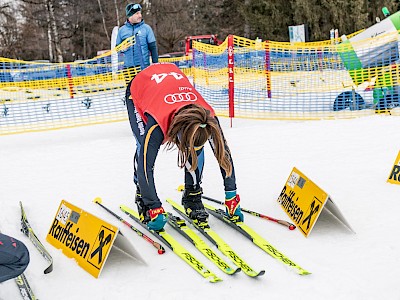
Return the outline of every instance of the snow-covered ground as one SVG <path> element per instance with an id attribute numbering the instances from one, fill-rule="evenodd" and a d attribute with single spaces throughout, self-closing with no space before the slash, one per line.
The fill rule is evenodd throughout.
<path id="1" fill-rule="evenodd" d="M 357 119 L 330 121 L 262 121 L 235 119 L 230 129 L 228 119 L 221 119 L 225 134 L 231 148 L 235 163 L 238 187 L 243 207 L 280 219 L 289 220 L 276 201 L 294 165 L 329 194 L 356 232 L 352 233 L 328 213 L 323 213 L 307 239 L 298 230 L 290 231 L 275 223 L 245 214 L 245 221 L 273 245 L 312 274 L 301 277 L 275 260 L 225 224 L 210 215 L 210 225 L 256 270 L 266 269 L 266 275 L 253 280 L 242 272 L 232 276 L 225 275 L 168 225 L 166 229 L 180 241 L 202 262 L 224 280 L 218 283 L 209 283 L 170 251 L 162 255 L 136 234 L 92 202 L 95 197 L 102 197 L 103 203 L 123 216 L 118 209 L 120 204 L 133 205 L 132 160 L 135 144 L 128 123 L 124 122 L 62 130 L 0 137 L 0 225 L 1 231 L 22 240 L 30 248 L 31 262 L 25 273 L 37 297 L 42 300 L 97 299 L 230 299 L 282 299 L 373 300 L 377 299 L 400 300 L 400 244 L 397 233 L 400 207 L 400 186 L 386 182 L 400 147 L 400 118 L 375 115 Z M 112 251 L 99 278 L 94 278 L 45 240 L 62 198 L 117 226 L 146 261 L 144 265 L 116 250 Z M 156 182 L 159 197 L 164 201 L 166 210 L 173 211 L 165 199 L 170 196 L 179 201 L 180 196 L 175 188 L 183 182 L 183 171 L 176 167 L 176 151 L 168 152 L 161 150 L 156 165 Z M 29 221 L 39 237 L 54 258 L 54 271 L 44 276 L 43 271 L 47 264 L 32 244 L 19 230 L 19 201 L 23 202 Z M 223 189 L 220 174 L 211 150 L 207 147 L 203 186 L 205 195 L 223 199 Z M 0 300 L 21 299 L 14 281 L 0 283 Z"/>

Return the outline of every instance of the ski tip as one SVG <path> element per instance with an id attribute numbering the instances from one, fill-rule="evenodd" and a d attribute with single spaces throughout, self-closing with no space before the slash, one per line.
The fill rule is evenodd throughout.
<path id="1" fill-rule="evenodd" d="M 44 270 L 44 274 L 47 274 L 53 271 L 53 265 L 52 263 L 49 267 Z"/>
<path id="2" fill-rule="evenodd" d="M 183 191 L 184 189 L 184 185 L 179 185 L 177 189 L 179 191 Z"/>
<path id="3" fill-rule="evenodd" d="M 249 271 L 245 272 L 246 274 L 247 275 L 252 278 L 257 278 L 264 275 L 265 274 L 265 270 L 260 270 L 262 271 L 257 272 L 253 270 L 250 273 Z"/>
<path id="4" fill-rule="evenodd" d="M 303 269 L 300 273 L 299 271 L 299 275 L 308 275 L 313 274 L 311 272 L 304 270 Z"/>
<path id="5" fill-rule="evenodd" d="M 96 197 L 93 201 L 94 203 L 98 203 L 101 204 L 102 203 L 102 199 L 100 197 Z"/>
<path id="6" fill-rule="evenodd" d="M 214 276 L 207 277 L 209 278 L 209 282 L 214 283 L 223 281 L 222 280 L 222 279 L 214 275 Z"/>
<path id="7" fill-rule="evenodd" d="M 242 269 L 239 267 L 233 270 L 235 271 L 229 275 L 232 275 L 236 274 L 240 272 L 241 272 Z"/>

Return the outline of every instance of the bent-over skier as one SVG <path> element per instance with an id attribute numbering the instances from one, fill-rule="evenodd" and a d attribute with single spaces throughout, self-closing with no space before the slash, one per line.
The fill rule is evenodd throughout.
<path id="1" fill-rule="evenodd" d="M 185 169 L 185 188 L 182 198 L 182 203 L 188 216 L 199 222 L 207 222 L 208 215 L 201 201 L 202 190 L 201 184 L 204 162 L 204 145 L 208 140 L 220 167 L 224 185 L 226 210 L 229 217 L 236 220 L 243 221 L 243 215 L 240 208 L 240 199 L 236 192 L 236 181 L 234 167 L 230 151 L 223 135 L 221 127 L 213 109 L 193 86 L 189 80 L 175 64 L 165 63 L 158 63 L 148 67 L 141 72 L 132 80 L 131 89 L 132 101 L 127 101 L 127 105 L 130 123 L 137 144 L 134 160 L 134 181 L 137 187 L 135 200 L 141 220 L 151 230 L 161 230 L 167 221 L 165 212 L 157 195 L 154 180 L 154 164 L 161 145 L 165 143 L 168 149 L 172 149 L 175 144 L 178 149 L 178 166 Z"/>

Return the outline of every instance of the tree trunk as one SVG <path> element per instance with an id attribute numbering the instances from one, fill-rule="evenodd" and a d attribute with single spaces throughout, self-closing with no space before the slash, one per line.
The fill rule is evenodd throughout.
<path id="1" fill-rule="evenodd" d="M 83 29 L 83 54 L 85 61 L 87 58 L 86 44 L 86 40 L 85 27 Z"/>
<path id="2" fill-rule="evenodd" d="M 116 12 L 117 26 L 120 27 L 119 17 L 119 13 L 117 5 L 117 0 L 114 0 L 114 4 Z"/>
<path id="3" fill-rule="evenodd" d="M 150 3 L 150 11 L 152 18 L 152 29 L 156 38 L 158 35 L 157 25 L 158 19 L 158 8 L 157 1 L 155 0 L 149 1 Z"/>
<path id="4" fill-rule="evenodd" d="M 250 26 L 248 21 L 245 17 L 244 22 L 244 37 L 249 38 L 250 38 Z M 244 3 L 246 7 L 248 7 L 250 3 L 250 1 L 249 0 L 245 0 Z"/>
<path id="5" fill-rule="evenodd" d="M 47 9 L 49 13 L 50 23 L 50 24 L 54 39 L 57 62 L 62 63 L 63 59 L 61 47 L 61 43 L 59 37 L 58 30 L 55 17 L 54 10 L 54 0 L 46 0 Z"/>
<path id="6" fill-rule="evenodd" d="M 110 41 L 110 39 L 106 26 L 105 19 L 101 4 L 100 0 L 98 0 L 98 4 L 100 11 L 102 19 L 103 25 L 104 30 L 106 34 L 108 40 Z"/>
<path id="7" fill-rule="evenodd" d="M 49 60 L 50 62 L 54 62 L 53 49 L 53 41 L 51 31 L 51 27 L 49 11 L 46 8 L 46 13 L 47 27 L 48 45 L 49 56 Z"/>

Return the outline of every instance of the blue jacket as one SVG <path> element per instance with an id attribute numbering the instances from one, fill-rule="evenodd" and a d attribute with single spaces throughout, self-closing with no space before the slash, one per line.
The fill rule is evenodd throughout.
<path id="1" fill-rule="evenodd" d="M 144 19 L 140 23 L 136 24 L 132 24 L 126 21 L 124 25 L 119 29 L 117 37 L 116 45 L 120 44 L 126 39 L 134 35 L 136 42 L 133 46 L 125 50 L 124 55 L 124 68 L 139 66 L 143 69 L 150 65 L 150 58 L 149 54 L 151 46 L 153 50 L 151 54 L 152 54 L 152 63 L 158 62 L 158 56 L 157 51 L 155 46 L 156 40 L 153 31 L 150 26 L 144 23 Z"/>

